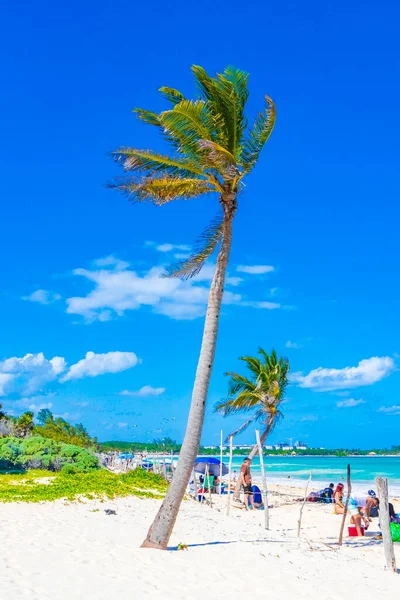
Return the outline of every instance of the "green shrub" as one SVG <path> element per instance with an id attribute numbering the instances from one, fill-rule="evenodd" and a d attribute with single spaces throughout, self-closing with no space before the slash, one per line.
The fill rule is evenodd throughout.
<path id="1" fill-rule="evenodd" d="M 71 445 L 38 436 L 23 439 L 17 438 L 2 438 L 0 441 L 0 469 L 5 470 L 14 468 L 37 469 L 47 469 L 51 471 L 60 471 L 65 465 L 72 465 L 74 469 L 74 473 L 90 471 L 98 468 L 98 461 L 96 457 L 88 451 L 81 447 Z"/>

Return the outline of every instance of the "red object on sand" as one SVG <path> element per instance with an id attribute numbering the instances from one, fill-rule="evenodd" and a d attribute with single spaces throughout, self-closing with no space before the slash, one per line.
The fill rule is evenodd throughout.
<path id="1" fill-rule="evenodd" d="M 358 537 L 357 532 L 356 526 L 355 525 L 352 525 L 348 526 L 348 535 L 351 537 Z M 363 537 L 365 529 L 364 526 L 361 526 L 361 533 Z"/>

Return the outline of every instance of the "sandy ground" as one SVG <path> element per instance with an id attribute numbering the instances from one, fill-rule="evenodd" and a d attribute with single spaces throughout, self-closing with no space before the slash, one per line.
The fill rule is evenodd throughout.
<path id="1" fill-rule="evenodd" d="M 382 543 L 374 538 L 379 529 L 375 518 L 366 538 L 345 538 L 341 550 L 336 545 L 341 517 L 334 515 L 329 505 L 306 504 L 303 515 L 302 537 L 297 539 L 297 522 L 300 505 L 291 498 L 300 495 L 295 489 L 272 486 L 270 497 L 270 531 L 264 530 L 264 511 L 246 512 L 232 507 L 230 517 L 226 515 L 226 497 L 217 498 L 213 508 L 188 501 L 184 502 L 171 540 L 171 551 L 140 550 L 140 545 L 159 505 L 158 501 L 129 498 L 102 503 L 97 501 L 82 503 L 3 504 L 0 508 L 0 524 L 2 536 L 2 558 L 0 566 L 0 597 L 9 600 L 126 600 L 147 598 L 190 599 L 240 596 L 253 599 L 278 598 L 338 599 L 367 600 L 374 598 L 394 599 L 399 597 L 400 576 L 385 571 Z M 189 545 L 187 552 L 174 550 L 179 542 Z M 108 516 L 103 512 L 110 507 L 118 513 Z M 396 549 L 398 566 L 400 567 L 400 543 Z"/>

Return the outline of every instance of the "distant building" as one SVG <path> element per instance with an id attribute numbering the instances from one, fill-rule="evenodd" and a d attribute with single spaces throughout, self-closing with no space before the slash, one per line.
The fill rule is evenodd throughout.
<path id="1" fill-rule="evenodd" d="M 279 443 L 274 446 L 275 450 L 282 450 L 286 451 L 293 450 L 293 446 L 286 443 Z"/>
<path id="2" fill-rule="evenodd" d="M 300 441 L 296 441 L 294 445 L 295 448 L 298 449 L 307 449 L 308 447 L 309 446 L 305 443 Z"/>

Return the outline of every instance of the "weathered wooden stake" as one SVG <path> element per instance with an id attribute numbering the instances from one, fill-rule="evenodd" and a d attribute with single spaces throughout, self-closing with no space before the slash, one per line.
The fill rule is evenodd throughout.
<path id="1" fill-rule="evenodd" d="M 304 497 L 300 510 L 300 512 L 298 522 L 298 527 L 297 536 L 300 537 L 301 525 L 302 515 L 303 509 L 307 499 L 307 494 L 308 488 L 312 478 L 312 471 L 310 471 L 310 475 L 306 485 Z"/>
<path id="2" fill-rule="evenodd" d="M 338 546 L 342 546 L 343 533 L 346 519 L 347 515 L 348 507 L 349 502 L 352 489 L 351 484 L 351 471 L 350 464 L 348 464 L 347 469 L 347 494 L 342 521 L 339 535 Z"/>
<path id="3" fill-rule="evenodd" d="M 393 542 L 390 529 L 390 522 L 388 500 L 388 479 L 383 477 L 377 477 L 376 482 L 378 491 L 379 505 L 379 517 L 382 534 L 386 563 L 388 570 L 398 573 L 395 558 Z"/>
<path id="4" fill-rule="evenodd" d="M 229 472 L 228 487 L 227 508 L 227 515 L 229 516 L 230 509 L 231 483 L 232 464 L 233 444 L 233 438 L 234 437 L 230 436 L 229 441 L 230 454 L 229 455 Z"/>
<path id="5" fill-rule="evenodd" d="M 256 439 L 258 447 L 260 461 L 260 465 L 262 478 L 262 485 L 263 493 L 262 495 L 264 504 L 265 528 L 267 530 L 269 530 L 269 513 L 268 498 L 267 483 L 265 473 L 263 457 L 263 452 L 261 443 L 260 438 L 260 434 L 259 430 L 256 430 Z"/>

